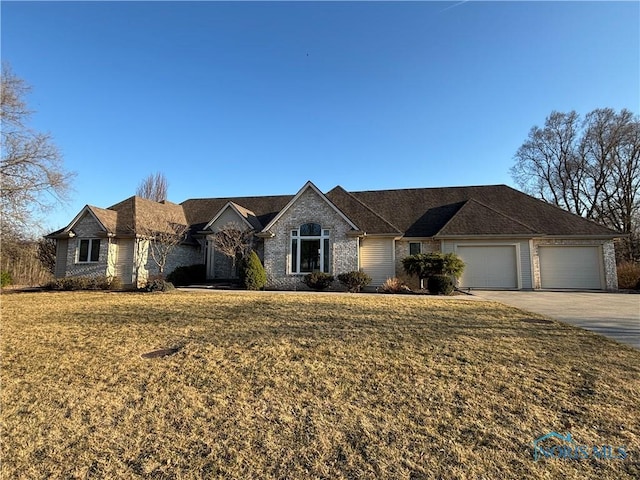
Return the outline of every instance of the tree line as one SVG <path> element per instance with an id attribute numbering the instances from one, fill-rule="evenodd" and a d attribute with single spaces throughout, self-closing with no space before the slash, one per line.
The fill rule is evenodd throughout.
<path id="1" fill-rule="evenodd" d="M 640 119 L 626 108 L 619 111 L 609 108 L 594 109 L 582 117 L 576 112 L 552 112 L 546 119 L 543 127 L 533 126 L 523 144 L 517 151 L 514 158 L 515 163 L 510 171 L 517 185 L 526 192 L 571 212 L 611 228 L 625 235 L 617 246 L 618 260 L 640 262 Z"/>

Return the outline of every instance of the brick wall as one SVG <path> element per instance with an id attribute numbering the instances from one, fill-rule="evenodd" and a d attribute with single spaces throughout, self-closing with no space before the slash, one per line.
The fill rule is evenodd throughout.
<path id="1" fill-rule="evenodd" d="M 202 263 L 202 254 L 200 246 L 178 245 L 169 253 L 164 270 L 164 277 L 180 266 L 187 266 Z M 142 286 L 149 277 L 159 276 L 159 270 L 158 266 L 149 253 L 144 250 L 148 247 L 148 242 L 140 243 L 137 254 L 141 256 L 138 272 L 138 284 Z"/>
<path id="2" fill-rule="evenodd" d="M 75 237 L 69 239 L 67 243 L 67 259 L 66 263 L 65 276 L 87 276 L 94 277 L 107 275 L 107 271 L 109 246 L 109 239 L 105 237 L 105 232 L 91 215 L 87 213 L 77 222 L 73 229 Z M 100 250 L 98 262 L 80 263 L 77 262 L 77 256 L 80 240 L 98 238 L 100 239 Z"/>
<path id="3" fill-rule="evenodd" d="M 323 199 L 309 187 L 282 216 L 271 229 L 275 236 L 264 240 L 264 263 L 268 279 L 267 288 L 276 289 L 308 289 L 302 282 L 303 275 L 291 275 L 290 270 L 291 259 L 290 246 L 290 232 L 306 223 L 318 223 L 325 229 L 330 229 L 329 247 L 330 251 L 330 265 L 329 272 L 336 277 L 340 273 L 358 270 L 358 263 L 357 238 L 347 237 L 346 233 L 351 230 L 350 225 Z M 335 287 L 339 288 L 337 281 Z"/>

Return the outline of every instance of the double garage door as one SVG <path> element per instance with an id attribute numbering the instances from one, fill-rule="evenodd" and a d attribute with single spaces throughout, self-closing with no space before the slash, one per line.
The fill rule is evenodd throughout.
<path id="1" fill-rule="evenodd" d="M 591 289 L 598 290 L 603 288 L 603 273 L 600 248 L 596 246 L 540 246 L 538 250 L 540 271 L 540 285 L 542 289 Z M 516 245 L 483 245 L 481 246 L 458 246 L 456 251 L 466 264 L 464 272 L 460 280 L 460 287 L 465 288 L 492 289 L 515 289 L 522 288 L 522 282 L 518 281 L 522 270 Z"/>

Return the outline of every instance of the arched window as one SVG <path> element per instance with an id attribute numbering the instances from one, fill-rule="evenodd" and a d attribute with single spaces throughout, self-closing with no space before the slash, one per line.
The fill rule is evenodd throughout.
<path id="1" fill-rule="evenodd" d="M 307 223 L 302 225 L 296 230 L 291 230 L 291 241 L 290 246 L 291 260 L 290 269 L 293 274 L 307 273 L 318 271 L 329 273 L 330 261 L 330 250 L 329 246 L 330 230 L 322 228 L 320 224 L 314 223 Z"/>

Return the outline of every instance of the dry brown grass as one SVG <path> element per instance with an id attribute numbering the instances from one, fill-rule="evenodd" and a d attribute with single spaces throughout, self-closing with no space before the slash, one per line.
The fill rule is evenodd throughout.
<path id="1" fill-rule="evenodd" d="M 557 323 L 531 323 L 532 315 L 493 303 L 419 296 L 216 293 L 132 294 L 84 293 L 5 294 L 2 298 L 2 478 L 218 478 L 223 479 L 470 478 L 636 478 L 640 477 L 640 352 L 582 330 Z M 625 460 L 532 460 L 532 440 L 550 431 L 569 432 L 581 444 L 625 446 L 630 454 Z M 144 360 L 140 354 L 166 347 L 182 347 L 174 356 Z"/>

